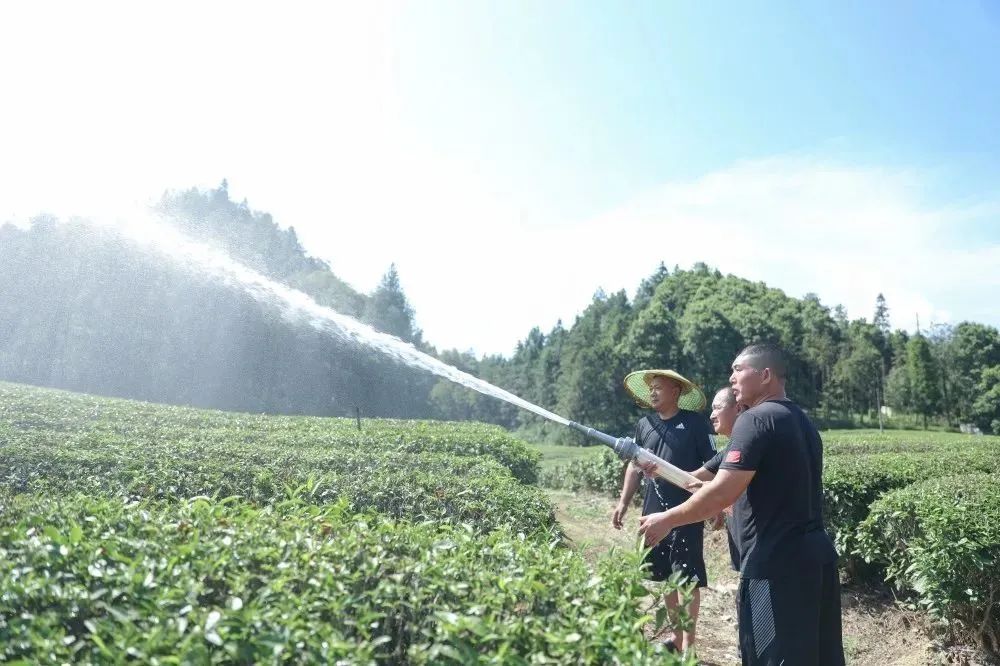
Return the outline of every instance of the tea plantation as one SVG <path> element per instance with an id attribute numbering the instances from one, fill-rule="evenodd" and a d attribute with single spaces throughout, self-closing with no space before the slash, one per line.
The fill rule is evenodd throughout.
<path id="1" fill-rule="evenodd" d="M 474 424 L 365 420 L 359 429 L 353 420 L 235 414 L 138 403 L 0 383 L 0 661 L 15 663 L 450 663 L 670 663 L 643 637 L 642 628 L 649 620 L 640 602 L 646 595 L 637 552 L 620 553 L 591 567 L 564 544 L 547 498 L 535 485 L 539 454 L 498 428 Z"/>

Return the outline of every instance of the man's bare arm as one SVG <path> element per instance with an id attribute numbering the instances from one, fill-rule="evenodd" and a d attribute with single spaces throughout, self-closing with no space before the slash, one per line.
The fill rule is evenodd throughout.
<path id="1" fill-rule="evenodd" d="M 654 513 L 641 517 L 639 523 L 639 533 L 643 535 L 646 546 L 651 547 L 664 538 L 671 530 L 683 525 L 699 522 L 713 517 L 735 501 L 746 489 L 756 472 L 750 471 L 733 471 L 722 469 L 712 481 L 705 484 L 692 495 L 687 501 L 676 507 L 663 512 Z"/>
<path id="2" fill-rule="evenodd" d="M 623 525 L 623 521 L 626 513 L 640 482 L 640 469 L 630 462 L 627 467 L 626 470 L 619 502 L 613 511 L 612 520 L 613 527 L 617 529 L 621 529 Z"/>
<path id="3" fill-rule="evenodd" d="M 754 471 L 741 471 L 721 469 L 710 482 L 706 483 L 685 502 L 667 511 L 670 524 L 675 527 L 702 521 L 714 517 L 724 509 L 734 503 L 747 488 L 755 473 Z"/>
<path id="4" fill-rule="evenodd" d="M 712 481 L 716 475 L 704 467 L 700 467 L 699 469 L 692 473 L 692 475 L 701 481 L 706 482 Z"/>
<path id="5" fill-rule="evenodd" d="M 634 495 L 640 484 L 641 470 L 631 462 L 627 466 L 623 482 L 623 487 L 620 496 L 620 502 L 627 504 L 631 502 Z"/>

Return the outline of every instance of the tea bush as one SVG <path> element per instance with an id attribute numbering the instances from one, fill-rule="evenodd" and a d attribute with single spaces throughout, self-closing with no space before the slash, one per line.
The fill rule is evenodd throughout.
<path id="1" fill-rule="evenodd" d="M 572 461 L 543 471 L 539 480 L 541 484 L 551 488 L 575 491 L 582 490 L 590 490 L 617 497 L 621 489 L 625 463 L 608 448 L 603 448 L 600 454 Z"/>
<path id="2" fill-rule="evenodd" d="M 885 493 L 936 476 L 961 472 L 992 471 L 995 467 L 994 455 L 987 449 L 970 448 L 930 454 L 915 454 L 887 453 L 856 456 L 832 456 L 824 460 L 824 513 L 827 526 L 833 536 L 844 565 L 850 573 L 878 575 L 878 570 L 866 571 L 857 555 L 857 531 L 861 523 L 868 515 L 871 504 Z"/>
<path id="3" fill-rule="evenodd" d="M 857 548 L 864 557 L 885 567 L 886 579 L 899 589 L 912 595 L 918 604 L 949 624 L 955 631 L 971 638 L 995 657 L 1000 658 L 1000 474 L 973 474 L 924 481 L 886 494 L 872 505 L 870 514 L 860 525 Z"/>

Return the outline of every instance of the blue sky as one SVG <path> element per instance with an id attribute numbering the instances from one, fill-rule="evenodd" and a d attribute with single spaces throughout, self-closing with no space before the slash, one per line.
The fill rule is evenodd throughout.
<path id="1" fill-rule="evenodd" d="M 572 216 L 614 202 L 663 181 L 693 178 L 743 160 L 793 153 L 821 153 L 833 159 L 941 171 L 941 196 L 974 196 L 997 183 L 1000 171 L 1000 6 L 983 2 L 699 3 L 518 2 L 479 4 L 454 2 L 413 6 L 400 23 L 400 77 L 411 123 L 440 149 L 456 152 L 514 190 L 531 192 L 544 207 L 557 206 Z"/>
<path id="2" fill-rule="evenodd" d="M 750 163 L 776 161 L 783 177 L 843 170 L 856 176 L 842 196 L 857 196 L 858 181 L 864 181 L 865 210 L 844 209 L 862 222 L 822 220 L 864 240 L 867 225 L 883 226 L 879 252 L 866 254 L 868 266 L 884 265 L 870 274 L 865 296 L 839 293 L 823 280 L 805 280 L 831 305 L 848 300 L 852 316 L 868 316 L 882 272 L 892 273 L 900 252 L 927 259 L 927 266 L 912 265 L 913 273 L 942 273 L 935 251 L 944 247 L 960 253 L 948 259 L 961 263 L 962 251 L 1000 245 L 1000 214 L 995 193 L 1000 177 L 1000 4 L 974 3 L 702 3 L 512 2 L 507 3 L 414 5 L 400 22 L 399 87 L 413 133 L 482 174 L 503 194 L 517 200 L 517 214 L 531 225 L 563 227 L 570 247 L 580 220 L 645 196 L 666 184 L 688 183 Z M 940 283 L 923 275 L 913 293 L 902 294 L 897 323 L 910 329 L 921 313 L 925 322 L 971 318 L 1000 323 L 984 287 L 967 288 L 974 275 Z M 662 238 L 667 265 L 702 259 L 801 295 L 799 278 L 718 256 L 711 231 L 684 246 L 687 253 L 671 252 L 671 234 L 692 235 L 682 224 L 673 225 L 668 204 L 649 215 L 647 226 L 627 227 L 638 235 Z M 827 281 L 851 282 L 835 273 L 860 252 L 845 244 L 828 261 Z M 984 274 L 1000 272 L 996 254 L 974 255 Z M 799 256 L 820 254 L 807 238 L 782 250 Z M 870 211 L 880 203 L 879 185 L 892 208 L 883 224 Z M 932 214 L 941 219 L 924 227 L 922 217 Z M 716 229 L 718 214 L 700 222 Z M 771 201 L 776 219 L 782 216 L 781 205 Z M 917 239 L 899 239 L 909 228 Z"/>
<path id="3" fill-rule="evenodd" d="M 660 262 L 687 267 L 697 261 L 783 289 L 793 297 L 814 291 L 829 305 L 844 304 L 852 317 L 870 316 L 877 293 L 885 292 L 896 326 L 970 319 L 1000 325 L 1000 193 L 1000 5 L 986 2 L 691 3 L 661 2 L 438 2 L 275 5 L 261 2 L 178 2 L 161 5 L 38 3 L 0 8 L 0 63 L 0 82 L 10 103 L 0 110 L 0 219 L 23 219 L 39 213 L 98 215 L 154 200 L 167 188 L 214 186 L 226 177 L 232 194 L 297 230 L 309 253 L 327 259 L 337 274 L 367 292 L 394 261 L 427 339 L 438 346 L 508 354 L 532 326 L 572 320 L 598 289 L 632 291 Z"/>

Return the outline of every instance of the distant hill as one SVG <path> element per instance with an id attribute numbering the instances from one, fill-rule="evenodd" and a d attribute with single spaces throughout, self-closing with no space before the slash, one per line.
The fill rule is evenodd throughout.
<path id="1" fill-rule="evenodd" d="M 390 363 L 371 352 L 360 351 L 309 328 L 291 324 L 244 293 L 177 266 L 151 258 L 113 236 L 102 234 L 86 223 L 38 218 L 26 230 L 9 225 L 0 228 L 0 379 L 160 402 L 235 410 L 326 415 L 353 415 L 359 407 L 364 415 L 412 417 L 428 414 L 427 398 L 435 379 Z M 187 235 L 224 249 L 235 259 L 268 276 L 301 289 L 321 303 L 421 346 L 422 342 L 393 267 L 378 288 L 372 295 L 359 294 L 336 275 L 326 263 L 306 255 L 293 229 L 280 229 L 270 217 L 230 200 L 225 185 L 210 191 L 191 190 L 165 194 L 158 208 Z"/>

